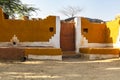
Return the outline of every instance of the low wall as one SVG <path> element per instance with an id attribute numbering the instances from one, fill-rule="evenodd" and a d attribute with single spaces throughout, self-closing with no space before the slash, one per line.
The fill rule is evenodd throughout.
<path id="1" fill-rule="evenodd" d="M 25 51 L 23 49 L 15 48 L 9 48 L 3 47 L 5 48 L 0 48 L 0 60 L 19 60 L 25 57 Z"/>
<path id="2" fill-rule="evenodd" d="M 45 47 L 47 48 L 43 47 L 16 47 L 18 48 L 13 47 L 9 48 L 11 47 L 1 47 L 0 50 L 0 60 L 20 60 L 24 58 L 25 57 L 29 59 L 45 59 L 58 60 L 62 60 L 62 52 L 60 48 L 55 48 Z"/>
<path id="3" fill-rule="evenodd" d="M 82 52 L 84 56 L 87 57 L 92 60 L 93 59 L 102 59 L 115 58 L 119 58 L 120 53 L 120 49 L 118 48 L 109 48 L 105 47 L 107 48 L 80 48 L 79 50 L 82 55 Z"/>
<path id="4" fill-rule="evenodd" d="M 29 59 L 45 59 L 50 60 L 48 59 L 53 60 L 62 60 L 62 50 L 59 48 L 25 48 L 24 51 L 25 49 L 25 54 L 28 58 Z"/>
<path id="5" fill-rule="evenodd" d="M 120 53 L 120 49 L 118 48 L 80 48 L 80 52 L 82 53 L 89 54 L 102 54 L 107 55 L 108 54 L 119 55 Z"/>

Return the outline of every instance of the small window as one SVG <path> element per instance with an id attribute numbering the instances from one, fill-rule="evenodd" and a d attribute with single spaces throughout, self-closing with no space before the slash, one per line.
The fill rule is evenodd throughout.
<path id="1" fill-rule="evenodd" d="M 88 28 L 84 28 L 83 31 L 84 33 L 88 33 Z"/>
<path id="2" fill-rule="evenodd" d="M 51 26 L 49 29 L 50 32 L 53 32 L 54 30 L 53 26 L 52 28 Z"/>

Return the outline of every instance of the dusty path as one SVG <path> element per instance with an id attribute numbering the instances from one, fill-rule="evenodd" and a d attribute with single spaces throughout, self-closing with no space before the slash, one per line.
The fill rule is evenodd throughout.
<path id="1" fill-rule="evenodd" d="M 78 58 L 76 59 L 67 58 L 62 61 L 35 61 L 17 62 L 0 62 L 0 80 L 119 80 L 120 76 L 120 60 L 118 59 L 101 60 L 97 61 L 92 61 L 82 60 Z"/>

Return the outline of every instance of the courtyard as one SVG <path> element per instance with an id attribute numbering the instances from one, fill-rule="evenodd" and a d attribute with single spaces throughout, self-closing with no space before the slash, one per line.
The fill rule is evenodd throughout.
<path id="1" fill-rule="evenodd" d="M 92 60 L 92 61 L 85 59 L 81 58 L 77 57 L 79 58 L 64 58 L 63 61 L 59 61 L 41 60 L 28 60 L 24 62 L 14 61 L 0 61 L 0 80 L 117 80 L 119 79 L 120 71 L 120 59 L 116 59 L 98 60 Z"/>

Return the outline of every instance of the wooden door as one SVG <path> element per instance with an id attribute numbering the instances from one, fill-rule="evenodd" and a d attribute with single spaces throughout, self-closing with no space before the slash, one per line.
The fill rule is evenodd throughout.
<path id="1" fill-rule="evenodd" d="M 74 23 L 70 23 L 66 22 L 65 24 L 65 22 L 61 22 L 61 28 L 60 41 L 60 46 L 63 52 L 64 51 L 75 51 L 75 30 Z"/>

